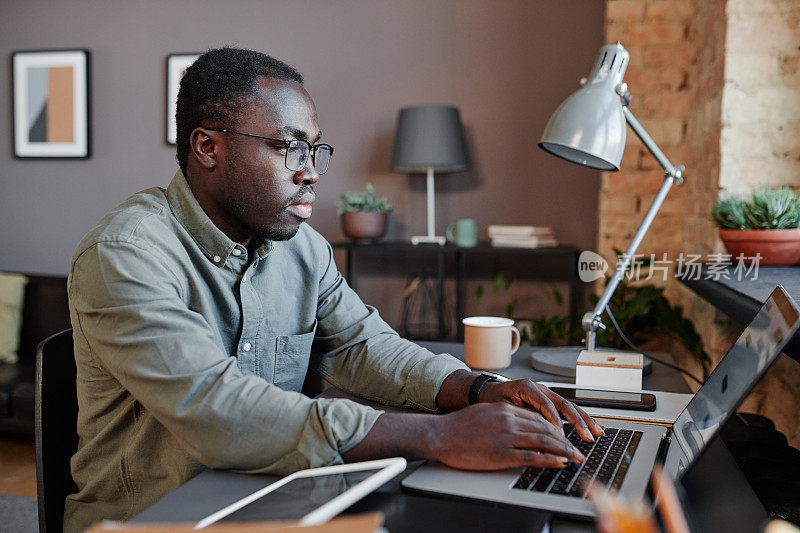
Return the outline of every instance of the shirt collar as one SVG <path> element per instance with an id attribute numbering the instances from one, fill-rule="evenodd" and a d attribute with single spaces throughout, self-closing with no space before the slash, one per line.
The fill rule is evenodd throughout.
<path id="1" fill-rule="evenodd" d="M 166 190 L 166 197 L 175 216 L 187 229 L 210 262 L 218 267 L 224 266 L 229 256 L 235 248 L 244 250 L 243 246 L 233 241 L 218 228 L 214 224 L 197 201 L 182 171 L 178 170 Z M 257 255 L 262 258 L 272 247 L 272 242 L 266 241 L 257 248 Z"/>

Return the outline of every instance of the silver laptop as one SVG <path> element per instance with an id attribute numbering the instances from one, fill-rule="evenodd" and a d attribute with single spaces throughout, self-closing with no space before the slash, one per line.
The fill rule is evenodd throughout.
<path id="1" fill-rule="evenodd" d="M 694 463 L 723 425 L 777 359 L 800 325 L 798 308 L 782 287 L 778 285 L 754 318 L 670 428 L 612 420 L 602 420 L 607 432 L 593 443 L 582 442 L 572 426 L 564 425 L 568 438 L 587 458 L 581 465 L 572 464 L 563 469 L 518 468 L 494 472 L 474 472 L 454 470 L 437 463 L 426 463 L 402 481 L 402 486 L 411 490 L 539 508 L 567 515 L 593 517 L 595 512 L 585 493 L 590 484 L 599 483 L 612 488 L 631 498 L 640 498 L 646 490 L 652 468 L 657 461 L 663 463 L 665 472 L 676 481 Z"/>

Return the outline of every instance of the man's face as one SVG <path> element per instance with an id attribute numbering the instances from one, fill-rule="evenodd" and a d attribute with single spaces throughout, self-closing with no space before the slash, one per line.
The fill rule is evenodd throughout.
<path id="1" fill-rule="evenodd" d="M 282 143 L 239 135 L 221 133 L 226 147 L 220 166 L 222 180 L 218 180 L 217 201 L 239 233 L 259 239 L 286 240 L 294 236 L 305 219 L 311 216 L 311 205 L 316 197 L 312 186 L 319 178 L 310 160 L 302 170 L 295 172 L 285 166 L 285 147 Z M 282 80 L 261 78 L 257 84 L 256 93 L 251 103 L 240 113 L 236 124 L 226 125 L 231 130 L 281 139 L 303 139 L 315 145 L 321 135 L 313 102 L 308 94 L 298 83 Z"/>

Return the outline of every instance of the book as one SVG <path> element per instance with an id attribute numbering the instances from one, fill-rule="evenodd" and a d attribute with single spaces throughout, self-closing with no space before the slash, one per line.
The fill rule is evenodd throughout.
<path id="1" fill-rule="evenodd" d="M 513 225 L 490 225 L 488 228 L 489 237 L 504 236 L 517 236 L 521 237 L 540 236 L 555 236 L 552 228 L 545 226 Z"/>
<path id="2" fill-rule="evenodd" d="M 532 237 L 492 237 L 491 242 L 492 246 L 503 247 L 526 248 L 530 248 L 551 247 L 558 246 L 558 241 L 552 236 L 542 236 L 540 237 L 534 236 Z"/>

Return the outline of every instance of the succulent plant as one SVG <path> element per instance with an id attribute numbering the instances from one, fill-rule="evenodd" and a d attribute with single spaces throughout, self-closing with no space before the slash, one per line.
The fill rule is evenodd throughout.
<path id="1" fill-rule="evenodd" d="M 797 228 L 800 223 L 800 201 L 795 193 L 790 189 L 785 187 L 778 189 L 771 189 L 767 188 L 753 192 L 752 202 L 747 203 L 746 218 L 751 229 L 784 229 Z"/>
<path id="2" fill-rule="evenodd" d="M 338 210 L 339 214 L 350 212 L 388 212 L 392 211 L 392 207 L 386 197 L 376 197 L 372 184 L 366 184 L 366 191 L 361 191 L 342 194 Z"/>
<path id="3" fill-rule="evenodd" d="M 745 214 L 746 204 L 744 200 L 737 198 L 729 198 L 719 202 L 712 208 L 711 213 L 712 217 L 719 228 L 724 229 L 749 229 Z"/>
<path id="4" fill-rule="evenodd" d="M 750 201 L 736 198 L 728 198 L 717 203 L 711 210 L 712 217 L 719 228 L 724 229 L 756 230 L 761 229 L 791 229 L 800 227 L 800 199 L 795 192 L 786 187 L 776 189 L 765 188 L 754 191 Z"/>

